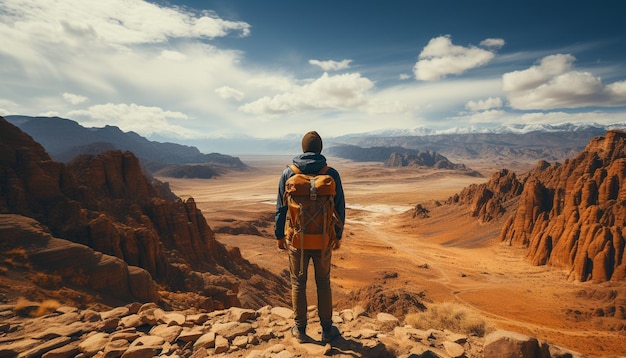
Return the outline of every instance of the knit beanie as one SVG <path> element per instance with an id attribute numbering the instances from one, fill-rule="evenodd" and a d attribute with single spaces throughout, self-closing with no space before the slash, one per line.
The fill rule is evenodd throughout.
<path id="1" fill-rule="evenodd" d="M 321 153 L 322 149 L 322 140 L 319 134 L 315 131 L 310 131 L 303 136 L 302 141 L 302 149 L 304 153 L 308 152 Z"/>

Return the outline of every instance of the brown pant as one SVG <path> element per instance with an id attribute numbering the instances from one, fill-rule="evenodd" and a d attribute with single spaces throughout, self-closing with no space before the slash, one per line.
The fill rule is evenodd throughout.
<path id="1" fill-rule="evenodd" d="M 307 302 L 306 287 L 308 272 L 309 261 L 312 260 L 314 266 L 318 305 L 318 313 L 323 330 L 332 327 L 332 296 L 330 284 L 330 278 L 332 250 L 328 248 L 322 252 L 322 250 L 304 250 L 304 264 L 301 276 L 300 274 L 301 258 L 301 250 L 292 248 L 289 251 L 290 273 L 292 292 L 292 303 L 295 314 L 295 323 L 298 328 L 303 329 L 307 326 Z"/>

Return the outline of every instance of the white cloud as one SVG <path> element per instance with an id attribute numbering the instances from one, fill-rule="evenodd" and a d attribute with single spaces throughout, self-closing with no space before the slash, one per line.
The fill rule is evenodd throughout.
<path id="1" fill-rule="evenodd" d="M 407 80 L 411 78 L 411 75 L 409 74 L 403 73 L 399 75 L 399 79 L 402 80 Z"/>
<path id="2" fill-rule="evenodd" d="M 609 113 L 598 111 L 589 112 L 569 113 L 557 111 L 546 113 L 541 112 L 535 113 L 526 113 L 515 117 L 511 122 L 511 124 L 517 124 L 521 123 L 532 124 L 551 124 L 574 123 L 594 123 L 605 124 L 626 123 L 626 112 L 622 111 L 621 112 Z"/>
<path id="3" fill-rule="evenodd" d="M 350 63 L 353 61 L 349 59 L 345 59 L 341 61 L 336 61 L 330 60 L 324 61 L 312 59 L 309 60 L 309 64 L 319 66 L 322 70 L 327 71 L 336 71 L 350 68 Z"/>
<path id="4" fill-rule="evenodd" d="M 38 113 L 37 116 L 46 117 L 58 117 L 61 115 L 58 112 L 54 111 L 47 111 L 49 112 Z"/>
<path id="5" fill-rule="evenodd" d="M 187 120 L 189 118 L 185 114 L 178 112 L 164 110 L 158 107 L 150 107 L 134 104 L 120 104 L 106 103 L 108 104 L 91 106 L 86 110 L 77 110 L 69 112 L 68 115 L 79 120 L 82 125 L 89 127 L 101 127 L 107 125 L 112 125 L 117 126 L 124 131 L 133 131 L 148 136 L 156 132 L 163 135 L 168 135 L 180 138 L 191 138 L 199 136 L 190 130 L 179 125 L 169 123 L 173 121 Z"/>
<path id="6" fill-rule="evenodd" d="M 161 53 L 159 57 L 161 59 L 173 61 L 183 61 L 187 59 L 186 55 L 178 51 L 168 50 L 162 50 Z"/>
<path id="7" fill-rule="evenodd" d="M 535 88 L 545 83 L 555 76 L 567 72 L 572 68 L 575 57 L 568 54 L 558 54 L 544 57 L 538 64 L 525 70 L 517 71 L 506 73 L 502 76 L 504 92 L 519 92 Z"/>
<path id="8" fill-rule="evenodd" d="M 0 98 L 0 115 L 4 116 L 19 113 L 16 108 L 19 108 L 18 104 L 13 101 L 6 99 Z"/>
<path id="9" fill-rule="evenodd" d="M 467 118 L 469 123 L 494 123 L 501 124 L 504 118 L 508 116 L 506 112 L 502 110 L 491 109 L 487 110 L 473 113 Z"/>
<path id="10" fill-rule="evenodd" d="M 472 101 L 468 101 L 465 106 L 465 108 L 471 111 L 475 112 L 489 110 L 495 108 L 501 108 L 503 104 L 500 97 L 490 97 L 486 100 Z"/>
<path id="11" fill-rule="evenodd" d="M 78 0 L 50 1 L 39 1 L 3 0 L 3 21 L 29 33 L 36 32 L 44 37 L 44 41 L 71 43 L 76 38 L 88 38 L 110 44 L 134 44 L 163 42 L 169 38 L 185 38 L 198 37 L 213 38 L 225 36 L 234 32 L 246 37 L 250 32 L 250 25 L 244 22 L 226 21 L 208 12 L 196 13 L 178 8 L 164 7 L 144 1 L 106 1 L 94 2 Z"/>
<path id="12" fill-rule="evenodd" d="M 438 80 L 451 74 L 460 74 L 472 68 L 483 66 L 492 60 L 495 56 L 494 52 L 473 46 L 465 47 L 453 45 L 450 36 L 446 35 L 431 39 L 419 55 L 419 59 L 413 69 L 414 75 L 417 80 L 430 81 Z M 501 43 L 494 39 L 486 39 L 487 43 L 493 46 L 494 43 Z M 501 44 L 505 43 L 502 39 Z"/>
<path id="13" fill-rule="evenodd" d="M 242 100 L 244 96 L 243 92 L 227 86 L 222 86 L 224 87 L 217 88 L 215 91 L 221 98 L 226 99 L 234 99 L 238 101 Z"/>
<path id="14" fill-rule="evenodd" d="M 374 86 L 373 82 L 357 73 L 344 74 L 340 75 L 330 76 L 325 72 L 321 77 L 311 82 L 301 86 L 296 86 L 289 92 L 279 94 L 272 97 L 267 96 L 247 104 L 240 107 L 240 110 L 247 113 L 260 114 L 272 114 L 298 112 L 309 109 L 353 109 L 364 103 L 366 92 Z"/>
<path id="15" fill-rule="evenodd" d="M 609 85 L 604 85 L 600 77 L 595 77 L 591 72 L 572 71 L 575 58 L 568 54 L 558 54 L 545 57 L 536 65 L 524 70 L 507 73 L 502 76 L 503 88 L 507 95 L 511 108 L 527 110 L 548 110 L 564 108 L 578 108 L 598 106 L 626 106 L 626 81 L 616 82 Z"/>
<path id="16" fill-rule="evenodd" d="M 87 101 L 88 99 L 87 97 L 66 92 L 62 94 L 63 98 L 69 103 L 74 105 L 82 103 Z"/>
<path id="17" fill-rule="evenodd" d="M 489 38 L 482 41 L 481 41 L 480 45 L 486 47 L 496 48 L 500 48 L 504 46 L 505 43 L 504 39 L 494 38 Z"/>

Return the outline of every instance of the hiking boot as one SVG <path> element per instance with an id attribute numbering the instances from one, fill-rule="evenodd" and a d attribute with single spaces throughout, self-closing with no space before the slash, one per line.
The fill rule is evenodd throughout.
<path id="1" fill-rule="evenodd" d="M 302 329 L 302 330 L 296 326 L 295 326 L 291 328 L 291 333 L 294 338 L 300 343 L 303 343 L 307 341 L 306 329 Z"/>
<path id="2" fill-rule="evenodd" d="M 341 335 L 337 327 L 333 326 L 332 325 L 329 329 L 323 330 L 322 329 L 322 334 L 321 339 L 322 343 L 326 343 L 330 342 Z"/>

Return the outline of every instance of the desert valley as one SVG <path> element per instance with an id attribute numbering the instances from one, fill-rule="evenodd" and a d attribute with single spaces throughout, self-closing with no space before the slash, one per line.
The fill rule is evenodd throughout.
<path id="1" fill-rule="evenodd" d="M 512 161 L 497 155 L 477 157 L 461 156 L 447 158 L 464 166 L 391 165 L 376 161 L 356 161 L 328 154 L 328 163 L 341 173 L 347 204 L 347 218 L 342 247 L 333 253 L 332 284 L 336 311 L 360 307 L 369 313 L 387 312 L 402 320 L 438 304 L 453 303 L 481 316 L 488 332 L 498 329 L 521 333 L 591 357 L 626 356 L 626 263 L 624 259 L 624 221 L 626 217 L 626 132 L 617 130 L 591 140 L 587 146 L 559 164 L 521 156 Z M 12 305 L 22 296 L 34 302 L 52 298 L 68 306 L 105 310 L 137 301 L 158 303 L 163 309 L 217 311 L 236 306 L 251 308 L 290 306 L 286 254 L 277 250 L 273 232 L 276 192 L 280 172 L 291 162 L 291 155 L 247 155 L 238 157 L 246 165 L 217 170 L 220 174 L 201 179 L 155 173 L 156 183 L 142 175 L 139 160 L 131 153 L 117 150 L 83 156 L 66 164 L 51 160 L 44 148 L 10 124 L 1 119 L 2 170 L 2 271 L 0 285 L 3 303 Z M 314 282 L 309 281 L 310 303 L 315 302 Z"/>
<path id="2" fill-rule="evenodd" d="M 626 307 L 626 288 L 622 282 L 583 283 L 570 279 L 566 270 L 545 266 L 533 266 L 526 259 L 525 250 L 500 243 L 498 237 L 505 217 L 488 223 L 481 223 L 471 215 L 468 206 L 435 205 L 436 201 L 444 201 L 471 185 L 487 182 L 496 169 L 489 160 L 464 164 L 484 174 L 484 179 L 449 171 L 418 168 L 388 168 L 379 163 L 358 163 L 330 157 L 328 162 L 340 171 L 346 192 L 347 216 L 345 243 L 334 254 L 332 280 L 338 310 L 371 299 L 370 305 L 399 315 L 412 310 L 401 302 L 404 295 L 418 296 L 423 303 L 452 302 L 462 304 L 483 315 L 492 326 L 534 336 L 583 353 L 598 356 L 625 355 L 623 318 L 599 316 L 595 311 L 609 306 Z M 173 191 L 181 197 L 193 196 L 198 206 L 205 213 L 220 242 L 240 248 L 245 258 L 278 274 L 287 268 L 287 256 L 276 249 L 273 237 L 273 214 L 278 176 L 291 157 L 241 157 L 254 168 L 241 177 L 223 177 L 209 180 L 160 178 L 169 182 Z M 420 203 L 430 211 L 427 218 L 413 216 L 413 208 Z M 522 173 L 530 169 L 535 162 L 509 169 Z M 387 305 L 373 300 L 380 299 L 377 288 L 385 292 Z M 309 302 L 315 302 L 314 286 L 312 282 Z M 260 235 L 250 232 L 250 227 L 260 228 Z"/>

